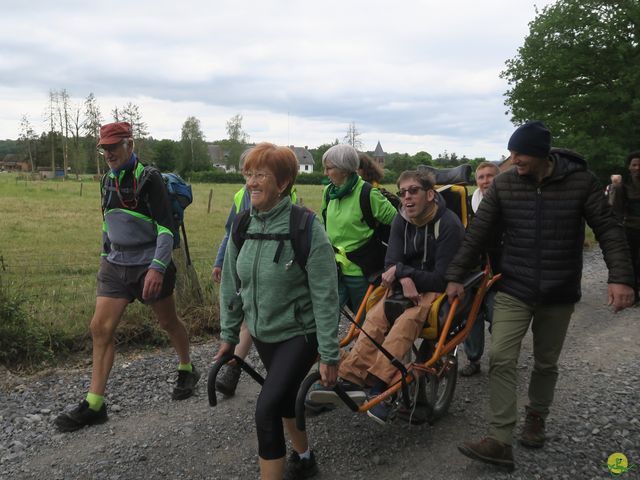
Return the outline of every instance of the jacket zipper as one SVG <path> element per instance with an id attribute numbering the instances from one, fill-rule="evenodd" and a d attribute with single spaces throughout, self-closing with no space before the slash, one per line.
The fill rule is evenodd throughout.
<path id="1" fill-rule="evenodd" d="M 252 281 L 253 283 L 253 305 L 255 314 L 254 327 L 256 338 L 259 338 L 258 329 L 258 316 L 257 293 L 257 273 L 259 261 L 261 253 L 262 243 L 264 242 L 258 241 L 258 243 L 255 256 L 254 257 Z M 262 223 L 262 230 L 261 234 L 265 232 L 266 223 L 264 221 L 260 220 Z"/>
<path id="2" fill-rule="evenodd" d="M 536 227 L 536 291 L 535 298 L 540 302 L 540 293 L 541 271 L 541 240 L 542 208 L 541 210 L 542 203 L 541 186 L 536 186 L 536 203 L 535 207 Z"/>

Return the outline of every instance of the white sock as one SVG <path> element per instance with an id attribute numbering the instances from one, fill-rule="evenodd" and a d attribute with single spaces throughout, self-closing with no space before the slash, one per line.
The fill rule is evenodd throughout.
<path id="1" fill-rule="evenodd" d="M 311 455 L 311 451 L 309 446 L 306 451 L 304 453 L 300 453 L 298 454 L 300 459 L 310 459 Z"/>

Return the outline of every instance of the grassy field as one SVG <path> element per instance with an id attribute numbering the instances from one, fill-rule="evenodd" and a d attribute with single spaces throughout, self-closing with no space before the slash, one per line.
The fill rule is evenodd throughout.
<path id="1" fill-rule="evenodd" d="M 90 179 L 74 180 L 25 181 L 4 172 L 0 177 L 0 281 L 5 289 L 21 298 L 31 321 L 43 330 L 37 334 L 50 339 L 49 355 L 63 351 L 80 349 L 88 343 L 87 327 L 94 309 L 95 297 L 95 278 L 99 262 L 101 235 L 101 223 L 99 183 Z M 205 307 L 196 309 L 182 308 L 179 312 L 192 333 L 197 334 L 216 330 L 218 325 L 217 288 L 211 280 L 210 274 L 218 246 L 224 234 L 224 226 L 234 194 L 242 185 L 218 184 L 194 184 L 194 202 L 186 211 L 185 223 L 191 257 L 205 298 Z M 148 309 L 136 302 L 129 307 L 119 332 L 118 343 L 163 344 L 167 339 L 156 327 Z M 317 212 L 321 203 L 322 186 L 299 185 L 297 189 L 305 205 Z M 594 242 L 592 231 L 587 228 L 587 245 Z M 211 211 L 207 213 L 209 192 L 212 192 Z"/>
<path id="2" fill-rule="evenodd" d="M 95 304 L 95 278 L 99 262 L 101 224 L 99 183 L 88 179 L 81 182 L 75 180 L 24 181 L 4 172 L 0 177 L 0 278 L 4 285 L 24 298 L 26 306 L 33 319 L 53 335 L 73 340 L 73 348 L 81 348 Z M 234 194 L 242 185 L 216 184 L 194 184 L 194 202 L 186 211 L 185 223 L 191 256 L 208 308 L 197 313 L 209 317 L 198 320 L 199 325 L 205 324 L 214 329 L 217 325 L 217 290 L 209 277 L 218 246 L 224 234 L 224 226 Z M 121 330 L 129 333 L 120 336 L 120 341 L 145 343 L 154 335 L 153 323 L 147 309 L 136 303 L 129 308 Z M 305 204 L 316 211 L 320 207 L 322 187 L 302 185 L 297 188 Z M 186 324 L 191 324 L 190 312 L 182 311 Z M 211 212 L 207 212 L 210 191 L 212 191 Z M 127 325 L 138 327 L 127 329 Z"/>

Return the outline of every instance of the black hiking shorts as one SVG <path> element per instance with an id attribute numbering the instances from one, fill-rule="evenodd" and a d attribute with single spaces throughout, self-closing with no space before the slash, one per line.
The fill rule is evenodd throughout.
<path id="1" fill-rule="evenodd" d="M 116 298 L 124 298 L 132 302 L 136 299 L 145 304 L 151 304 L 168 297 L 171 296 L 174 290 L 176 281 L 176 269 L 172 261 L 165 270 L 162 288 L 160 294 L 155 299 L 143 300 L 142 295 L 146 273 L 149 267 L 144 265 L 138 266 L 124 266 L 111 263 L 103 258 L 97 275 L 97 296 Z"/>

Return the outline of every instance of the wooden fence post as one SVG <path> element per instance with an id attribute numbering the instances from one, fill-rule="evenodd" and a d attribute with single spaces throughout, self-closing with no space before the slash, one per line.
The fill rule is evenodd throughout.
<path id="1" fill-rule="evenodd" d="M 211 206 L 212 199 L 213 191 L 214 190 L 210 189 L 208 201 L 208 207 L 207 212 L 209 215 Z"/>

